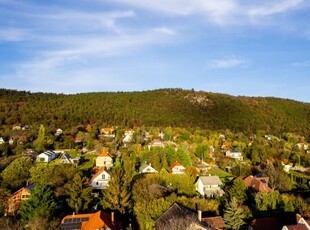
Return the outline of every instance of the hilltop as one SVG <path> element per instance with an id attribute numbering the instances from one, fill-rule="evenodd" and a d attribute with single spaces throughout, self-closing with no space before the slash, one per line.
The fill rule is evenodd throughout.
<path id="1" fill-rule="evenodd" d="M 81 124 L 94 124 L 100 126 L 122 125 L 127 127 L 138 126 L 154 126 L 161 127 L 165 126 L 210 129 L 218 130 L 229 129 L 235 132 L 253 132 L 259 130 L 264 130 L 274 133 L 293 132 L 309 136 L 310 124 L 310 104 L 287 99 L 267 97 L 251 97 L 237 96 L 199 91 L 176 89 L 164 89 L 136 92 L 106 92 L 71 94 L 71 95 L 47 93 L 35 93 L 4 89 L 0 89 L 0 125 L 29 124 L 34 125 L 45 124 L 52 128 L 61 127 L 66 128 Z"/>

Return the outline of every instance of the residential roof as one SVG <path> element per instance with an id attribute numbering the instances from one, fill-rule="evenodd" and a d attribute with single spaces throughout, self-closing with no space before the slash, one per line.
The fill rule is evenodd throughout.
<path id="1" fill-rule="evenodd" d="M 250 188 L 257 192 L 269 192 L 273 190 L 268 186 L 269 177 L 254 177 L 251 175 L 247 177 L 244 180 L 245 185 Z"/>
<path id="2" fill-rule="evenodd" d="M 51 156 L 56 154 L 56 153 L 50 150 L 48 150 L 40 154 L 46 154 L 44 155 Z"/>
<path id="3" fill-rule="evenodd" d="M 84 230 L 95 229 L 108 228 L 112 230 L 121 229 L 122 227 L 120 222 L 118 221 L 112 221 L 111 214 L 106 213 L 106 212 L 99 211 L 95 213 L 81 214 L 68 215 L 62 219 L 60 227 L 61 230 L 75 230 L 79 229 Z"/>
<path id="4" fill-rule="evenodd" d="M 286 226 L 288 230 L 308 230 L 310 229 L 305 226 L 306 225 L 301 224 L 297 224 L 295 225 L 290 225 Z"/>
<path id="5" fill-rule="evenodd" d="M 203 221 L 207 223 L 208 225 L 209 226 L 215 229 L 224 229 L 225 225 L 225 223 L 222 217 L 221 216 L 217 216 L 215 217 L 211 217 L 203 218 Z"/>
<path id="6" fill-rule="evenodd" d="M 102 152 L 102 153 L 97 156 L 99 157 L 111 157 L 108 153 L 104 152 Z"/>
<path id="7" fill-rule="evenodd" d="M 192 223 L 199 225 L 200 229 L 208 229 L 207 224 L 204 222 L 200 222 L 198 219 L 198 215 L 191 210 L 179 204 L 175 203 L 174 203 L 155 221 L 155 229 L 160 230 L 170 230 L 172 225 L 175 227 L 176 223 L 178 225 L 179 229 L 187 229 Z"/>
<path id="8" fill-rule="evenodd" d="M 154 169 L 150 164 L 145 163 L 141 164 L 141 165 L 139 169 L 140 174 L 142 172 L 143 172 L 146 168 L 151 167 L 153 170 L 158 171 Z"/>
<path id="9" fill-rule="evenodd" d="M 202 182 L 204 186 L 215 185 L 221 185 L 223 184 L 219 177 L 220 176 L 214 176 L 208 175 L 210 176 L 200 176 L 199 178 Z"/>
<path id="10" fill-rule="evenodd" d="M 92 182 L 93 180 L 104 172 L 106 172 L 108 175 L 108 172 L 104 169 L 106 168 L 102 168 L 100 169 L 99 169 L 97 173 L 94 175 L 93 176 L 91 179 Z"/>
<path id="11" fill-rule="evenodd" d="M 177 166 L 180 166 L 185 167 L 183 165 L 176 161 L 176 163 L 175 161 L 172 165 L 171 163 L 170 169 L 172 169 Z"/>
<path id="12" fill-rule="evenodd" d="M 266 218 L 261 218 L 252 220 L 250 225 L 255 229 L 253 230 L 280 230 L 282 229 L 281 224 L 280 224 L 278 219 L 274 217 L 270 217 Z"/>

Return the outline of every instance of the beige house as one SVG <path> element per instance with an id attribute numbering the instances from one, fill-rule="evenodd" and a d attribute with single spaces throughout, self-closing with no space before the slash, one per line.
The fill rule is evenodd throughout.
<path id="1" fill-rule="evenodd" d="M 100 168 L 104 167 L 108 169 L 113 166 L 113 160 L 111 156 L 107 153 L 106 152 L 102 152 L 101 154 L 97 156 L 96 161 L 96 166 Z"/>

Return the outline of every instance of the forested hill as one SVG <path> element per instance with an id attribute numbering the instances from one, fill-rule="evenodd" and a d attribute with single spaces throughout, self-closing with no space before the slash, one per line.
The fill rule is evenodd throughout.
<path id="1" fill-rule="evenodd" d="M 254 97 L 237 97 L 221 94 L 198 91 L 177 89 L 163 89 L 139 92 L 114 92 L 84 93 L 71 95 L 44 93 L 34 93 L 4 89 L 0 89 L 0 125 L 26 124 L 34 126 L 42 123 L 51 128 L 69 128 L 79 124 L 93 124 L 99 127 L 117 125 L 126 127 L 139 126 L 160 126 L 197 127 L 216 130 L 227 129 L 246 132 L 260 130 L 265 130 L 272 133 L 289 132 L 294 132 L 306 135 L 310 134 L 310 104 L 286 99 Z"/>

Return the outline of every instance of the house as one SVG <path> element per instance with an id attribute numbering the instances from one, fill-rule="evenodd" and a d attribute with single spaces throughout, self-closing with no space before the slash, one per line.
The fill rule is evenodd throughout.
<path id="1" fill-rule="evenodd" d="M 60 159 L 60 161 L 64 164 L 78 164 L 80 159 L 79 157 L 72 158 L 70 155 L 71 154 L 66 153 L 62 153 Z"/>
<path id="2" fill-rule="evenodd" d="M 229 150 L 225 152 L 226 157 L 227 157 L 237 160 L 241 161 L 243 160 L 243 156 L 242 156 L 241 152 L 240 152 L 236 150 Z"/>
<path id="3" fill-rule="evenodd" d="M 132 130 L 126 130 L 124 134 L 123 142 L 126 147 L 131 141 L 132 143 L 132 138 L 134 131 Z"/>
<path id="4" fill-rule="evenodd" d="M 110 138 L 115 138 L 115 130 L 112 128 L 102 128 L 100 131 L 100 133 L 103 137 Z"/>
<path id="5" fill-rule="evenodd" d="M 210 176 L 200 176 L 197 181 L 196 184 L 196 191 L 202 195 L 202 196 L 211 197 L 221 196 L 226 193 L 221 189 L 220 185 L 221 187 L 223 184 L 219 177 L 218 176 L 214 176 L 208 175 Z"/>
<path id="6" fill-rule="evenodd" d="M 101 154 L 97 156 L 96 161 L 96 167 L 106 167 L 108 169 L 113 166 L 113 160 L 111 156 L 107 153 L 106 152 L 102 152 Z"/>
<path id="7" fill-rule="evenodd" d="M 63 218 L 61 222 L 60 229 L 61 230 L 98 230 L 102 229 L 117 230 L 123 229 L 122 223 L 118 220 L 115 220 L 115 217 L 114 212 L 110 213 L 105 212 L 101 211 L 98 211 L 94 213 L 78 214 L 68 215 Z"/>
<path id="8" fill-rule="evenodd" d="M 63 130 L 59 128 L 58 128 L 55 133 L 56 136 L 58 136 L 62 134 L 63 132 Z"/>
<path id="9" fill-rule="evenodd" d="M 31 191 L 33 190 L 34 186 L 34 184 L 23 187 L 23 188 L 20 189 L 13 194 L 7 199 L 7 203 L 6 214 L 8 215 L 12 215 L 16 214 L 19 209 L 22 202 L 28 199 L 29 199 Z"/>
<path id="10" fill-rule="evenodd" d="M 162 140 L 156 139 L 154 140 L 148 144 L 148 150 L 150 150 L 152 148 L 157 148 L 155 147 L 160 148 L 164 148 L 165 146 L 165 144 Z"/>
<path id="11" fill-rule="evenodd" d="M 104 169 L 106 168 L 100 168 L 97 173 L 91 178 L 91 187 L 94 189 L 105 189 L 108 185 L 109 179 L 110 181 L 110 176 L 106 170 Z"/>
<path id="12" fill-rule="evenodd" d="M 206 222 L 209 227 L 213 230 L 223 230 L 225 227 L 225 223 L 222 217 L 220 216 L 214 216 L 216 217 L 212 217 L 202 218 L 203 221 Z"/>
<path id="13" fill-rule="evenodd" d="M 4 139 L 1 137 L 0 138 L 0 145 L 5 143 Z"/>
<path id="14" fill-rule="evenodd" d="M 201 211 L 197 214 L 195 213 L 191 210 L 179 204 L 175 203 L 169 207 L 169 209 L 164 212 L 155 222 L 155 229 L 158 230 L 169 230 L 173 229 L 192 230 L 201 230 L 210 229 L 205 222 L 201 220 Z"/>
<path id="15" fill-rule="evenodd" d="M 58 155 L 58 154 L 50 150 L 47 151 L 42 153 L 37 156 L 36 159 L 37 162 L 43 162 L 47 163 L 55 159 Z"/>
<path id="16" fill-rule="evenodd" d="M 139 173 L 158 173 L 158 171 L 154 169 L 151 165 L 152 164 L 147 164 L 145 163 L 141 165 L 139 169 Z"/>
<path id="17" fill-rule="evenodd" d="M 293 225 L 291 225 L 283 226 L 282 230 L 310 230 L 310 219 L 306 220 L 302 217 L 298 215 L 297 216 L 297 224 Z"/>
<path id="18" fill-rule="evenodd" d="M 183 165 L 176 161 L 176 162 L 173 163 L 170 167 L 170 172 L 173 174 L 185 174 L 185 171 L 186 169 Z"/>
<path id="19" fill-rule="evenodd" d="M 269 177 L 255 177 L 252 175 L 250 175 L 243 180 L 246 186 L 252 190 L 252 191 L 257 192 L 269 192 L 273 190 L 268 186 Z"/>

